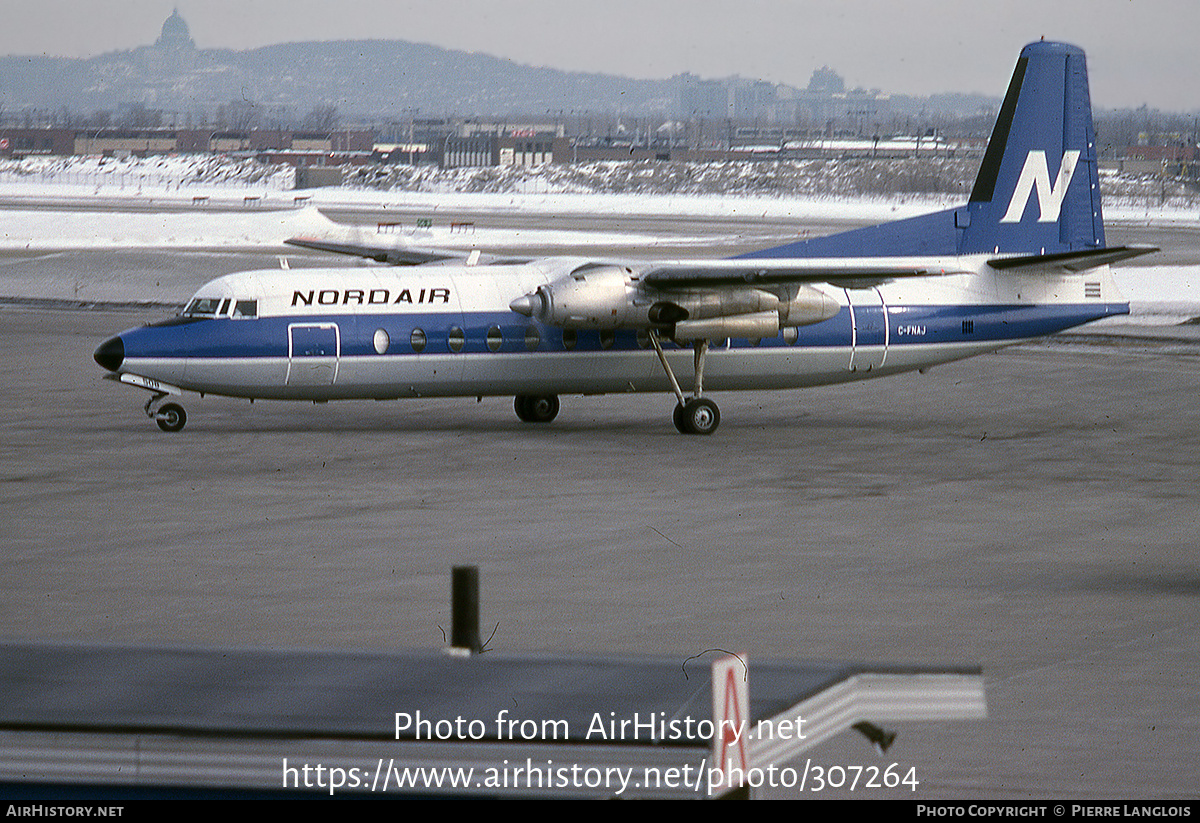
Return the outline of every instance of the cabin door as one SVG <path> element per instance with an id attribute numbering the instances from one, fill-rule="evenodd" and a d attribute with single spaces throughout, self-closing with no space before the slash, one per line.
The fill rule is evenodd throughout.
<path id="1" fill-rule="evenodd" d="M 315 323 L 311 324 L 289 324 L 288 329 L 288 345 L 289 349 L 287 385 L 306 386 L 332 385 L 336 380 L 340 354 L 340 331 L 336 323 Z"/>
<path id="2" fill-rule="evenodd" d="M 848 369 L 852 371 L 869 371 L 881 367 L 885 364 L 889 339 L 889 327 L 887 307 L 878 288 L 865 289 L 845 289 L 850 308 L 852 332 L 851 353 Z"/>

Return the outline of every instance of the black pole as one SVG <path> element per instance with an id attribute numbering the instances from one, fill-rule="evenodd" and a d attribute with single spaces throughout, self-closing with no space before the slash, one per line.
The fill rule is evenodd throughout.
<path id="1" fill-rule="evenodd" d="M 452 582 L 452 620 L 451 647 L 467 649 L 474 653 L 480 653 L 482 649 L 479 628 L 479 581 L 478 568 L 474 566 L 453 567 Z"/>

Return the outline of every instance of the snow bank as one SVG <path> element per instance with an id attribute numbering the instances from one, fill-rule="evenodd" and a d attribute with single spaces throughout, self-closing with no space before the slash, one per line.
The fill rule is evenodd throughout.
<path id="1" fill-rule="evenodd" d="M 287 237 L 336 232 L 340 227 L 320 214 L 315 207 L 282 211 L 250 211 L 205 213 L 201 211 L 173 212 L 130 211 L 68 211 L 53 209 L 6 210 L 0 213 L 0 250 L 151 248 L 279 248 Z"/>

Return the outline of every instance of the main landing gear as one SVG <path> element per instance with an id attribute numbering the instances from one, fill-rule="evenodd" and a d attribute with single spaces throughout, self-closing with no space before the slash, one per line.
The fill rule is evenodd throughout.
<path id="1" fill-rule="evenodd" d="M 515 399 L 514 406 L 517 416 L 522 422 L 531 423 L 547 423 L 553 421 L 559 412 L 560 406 L 559 398 L 555 395 L 518 395 Z"/>
<path id="2" fill-rule="evenodd" d="M 673 421 L 678 431 L 685 434 L 698 434 L 707 435 L 715 431 L 720 421 L 720 414 L 719 409 L 713 401 L 707 398 L 692 398 L 685 403 L 677 404 L 673 413 Z"/>
<path id="3" fill-rule="evenodd" d="M 678 401 L 673 413 L 673 421 L 678 431 L 685 434 L 709 435 L 715 431 L 720 422 L 720 412 L 715 402 L 702 396 L 704 364 L 708 348 L 708 340 L 694 340 L 694 368 L 695 372 L 694 393 L 690 400 L 685 397 L 664 354 L 657 331 L 652 329 L 649 336 Z"/>

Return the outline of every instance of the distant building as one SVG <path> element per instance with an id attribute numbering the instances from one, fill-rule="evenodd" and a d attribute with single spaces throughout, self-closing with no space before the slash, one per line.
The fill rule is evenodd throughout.
<path id="1" fill-rule="evenodd" d="M 828 66 L 823 66 L 819 69 L 815 69 L 805 90 L 810 94 L 819 95 L 829 95 L 844 92 L 845 88 L 844 79 Z"/>
<path id="2" fill-rule="evenodd" d="M 74 154 L 75 130 L 64 128 L 12 128 L 0 127 L 0 157 L 22 157 L 32 155 L 48 155 L 65 156 Z"/>
<path id="3" fill-rule="evenodd" d="M 679 76 L 679 113 L 686 117 L 711 118 L 727 118 L 730 113 L 730 92 L 726 82 L 715 80 L 704 80 L 688 72 Z"/>
<path id="4" fill-rule="evenodd" d="M 143 156 L 180 153 L 214 153 L 262 156 L 270 154 L 271 162 L 289 162 L 296 166 L 332 165 L 336 162 L 351 162 L 350 158 L 369 158 L 374 147 L 375 131 L 344 129 L 331 132 L 310 132 L 287 130 L 256 130 L 242 131 L 152 128 L 146 129 L 104 128 L 99 129 L 21 128 L 0 127 L 0 156 L 59 155 Z"/>
<path id="5" fill-rule="evenodd" d="M 1184 144 L 1175 145 L 1137 145 L 1128 147 L 1120 164 L 1120 172 L 1130 174 L 1145 174 L 1175 177 L 1197 177 L 1200 170 L 1200 147 Z"/>
<path id="6" fill-rule="evenodd" d="M 441 165 L 446 168 L 474 166 L 519 166 L 530 167 L 553 163 L 566 163 L 572 160 L 570 141 L 562 133 L 561 127 L 544 124 L 535 124 L 509 127 L 493 126 L 494 131 L 484 131 L 475 124 L 465 124 L 458 132 L 447 136 L 442 147 Z"/>
<path id="7" fill-rule="evenodd" d="M 151 74 L 161 76 L 165 74 L 175 75 L 194 70 L 199 63 L 199 54 L 185 22 L 176 8 L 163 24 L 160 36 L 153 45 L 141 49 L 146 68 Z M 169 95 L 163 95 L 169 88 L 157 89 L 155 96 L 169 99 Z"/>
<path id="8" fill-rule="evenodd" d="M 188 50 L 195 50 L 195 44 L 190 35 L 190 30 L 176 8 L 163 24 L 160 36 L 156 42 L 154 47 L 171 51 Z"/>

